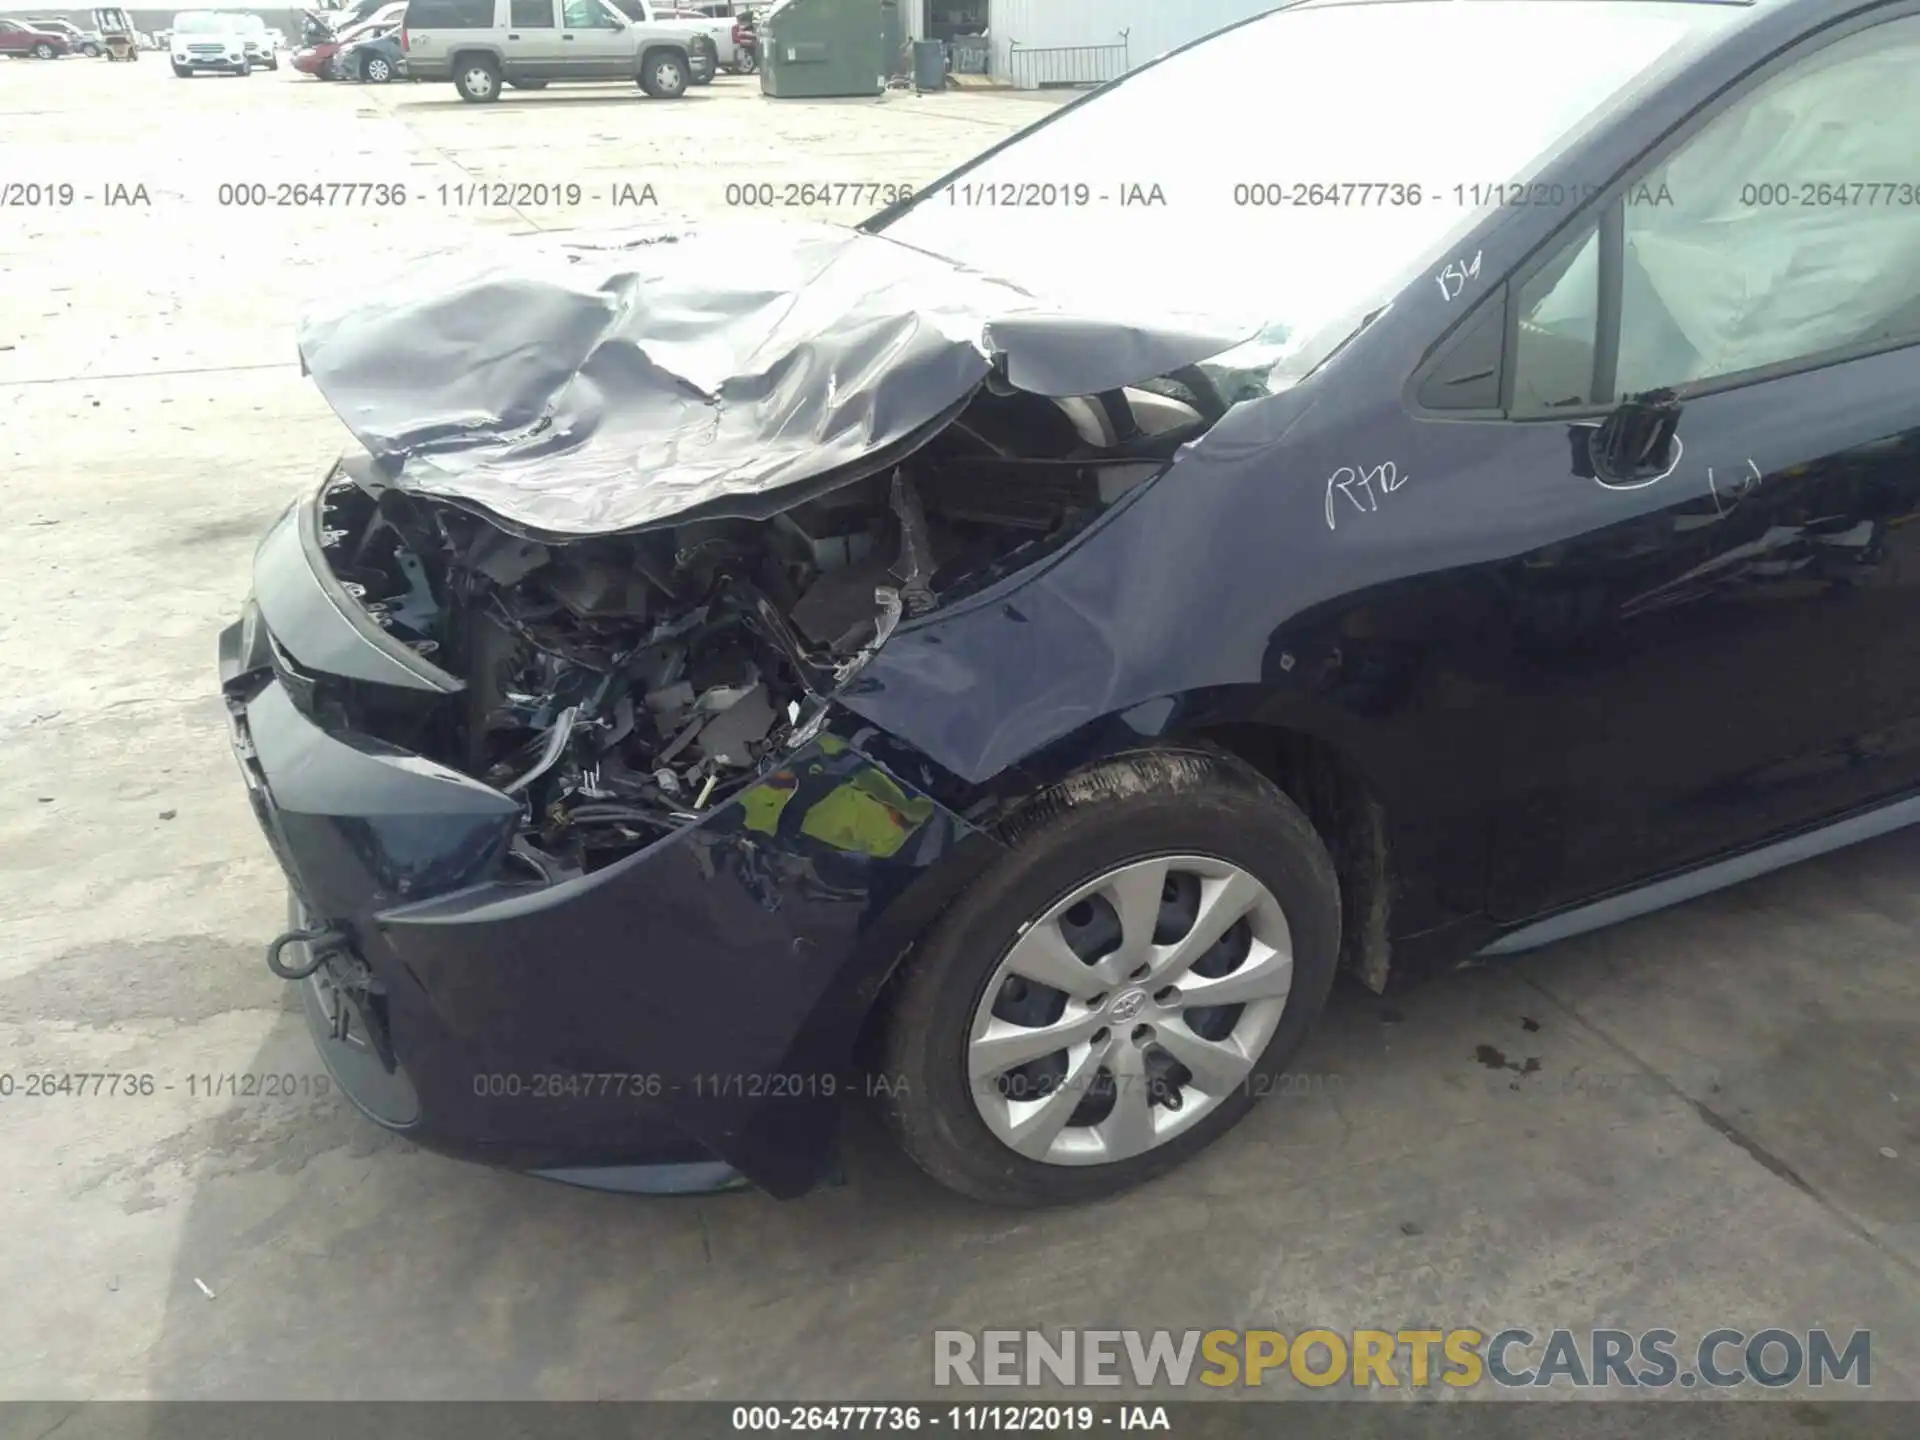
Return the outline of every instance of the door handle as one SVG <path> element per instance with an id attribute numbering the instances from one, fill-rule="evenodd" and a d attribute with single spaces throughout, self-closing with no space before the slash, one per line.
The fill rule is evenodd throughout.
<path id="1" fill-rule="evenodd" d="M 561 38 L 566 41 L 571 41 L 575 39 L 574 35 L 570 33 L 564 33 Z"/>
<path id="2" fill-rule="evenodd" d="M 516 33 L 509 32 L 506 38 L 509 40 L 516 41 L 522 38 L 520 35 Z"/>

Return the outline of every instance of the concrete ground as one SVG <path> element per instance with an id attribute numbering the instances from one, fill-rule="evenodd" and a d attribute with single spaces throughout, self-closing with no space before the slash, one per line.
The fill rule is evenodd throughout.
<path id="1" fill-rule="evenodd" d="M 345 438 L 295 365 L 289 328 L 301 294 L 478 232 L 621 219 L 609 201 L 503 210 L 439 203 L 437 186 L 481 181 L 654 185 L 661 213 L 720 213 L 728 181 L 920 182 L 1044 111 L 1030 98 L 974 94 L 777 105 L 731 76 L 680 104 L 650 103 L 617 86 L 462 106 L 448 88 L 327 86 L 283 73 L 180 83 L 154 55 L 140 64 L 0 64 L 0 184 L 74 184 L 74 204 L 49 207 L 16 190 L 0 217 L 0 739 L 0 1067 L 18 1086 L 0 1110 L 0 1396 L 902 1398 L 929 1393 L 935 1328 L 1573 1326 L 1872 1329 L 1874 1394 L 1920 1399 L 1919 833 L 1906 834 L 1496 970 L 1468 971 L 1390 1003 L 1343 992 L 1302 1061 L 1303 1094 L 1271 1100 L 1201 1160 L 1149 1189 L 1097 1208 L 1031 1215 L 987 1211 L 942 1193 L 856 1124 L 848 1183 L 784 1205 L 750 1193 L 676 1202 L 603 1197 L 440 1159 L 382 1134 L 335 1097 L 236 1101 L 191 1077 L 319 1073 L 306 1033 L 260 956 L 282 919 L 282 890 L 230 759 L 214 688 L 213 636 L 242 600 L 254 537 Z M 405 182 L 417 197 L 403 208 L 223 209 L 220 184 L 285 181 Z M 26 1098 L 32 1072 L 151 1073 L 154 1093 Z M 148 203 L 109 206 L 112 185 Z"/>

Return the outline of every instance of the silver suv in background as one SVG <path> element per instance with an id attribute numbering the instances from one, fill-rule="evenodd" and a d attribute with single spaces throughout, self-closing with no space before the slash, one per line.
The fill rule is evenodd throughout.
<path id="1" fill-rule="evenodd" d="M 502 84 L 535 91 L 555 82 L 631 81 L 655 98 L 678 98 L 690 84 L 710 80 L 716 59 L 710 42 L 672 23 L 632 22 L 604 0 L 410 0 L 402 32 L 402 47 L 411 79 L 451 81 L 464 100 L 480 103 L 498 100 Z"/>

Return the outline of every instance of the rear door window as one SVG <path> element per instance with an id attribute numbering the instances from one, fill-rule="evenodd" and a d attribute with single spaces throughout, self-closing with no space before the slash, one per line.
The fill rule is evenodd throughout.
<path id="1" fill-rule="evenodd" d="M 563 0 L 564 27 L 570 30 L 604 29 L 611 30 L 617 28 L 613 15 L 597 0 Z"/>
<path id="2" fill-rule="evenodd" d="M 409 28 L 425 30 L 487 29 L 494 24 L 494 0 L 412 0 L 405 13 L 405 22 Z"/>

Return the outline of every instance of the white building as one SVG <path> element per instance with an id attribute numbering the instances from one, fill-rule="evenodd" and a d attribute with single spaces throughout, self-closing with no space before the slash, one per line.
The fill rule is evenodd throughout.
<path id="1" fill-rule="evenodd" d="M 990 74 L 1022 88 L 1103 81 L 1234 22 L 1281 7 L 1283 0 L 903 0 L 909 37 L 951 40 L 955 35 L 985 33 L 991 46 Z"/>

